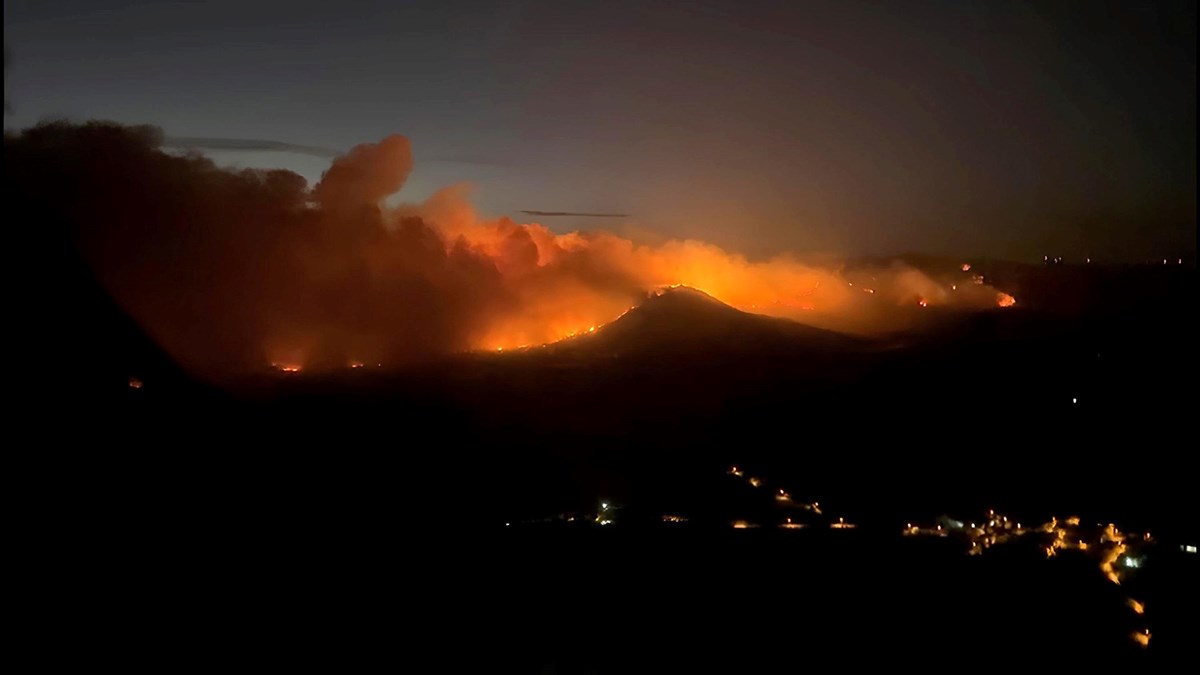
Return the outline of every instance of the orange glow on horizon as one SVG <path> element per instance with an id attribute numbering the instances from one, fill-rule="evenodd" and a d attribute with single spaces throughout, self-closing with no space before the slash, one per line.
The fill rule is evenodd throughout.
<path id="1" fill-rule="evenodd" d="M 559 234 L 538 223 L 518 223 L 509 218 L 487 219 L 476 213 L 460 188 L 450 187 L 436 193 L 423 204 L 405 207 L 404 215 L 418 215 L 441 235 L 448 250 L 461 245 L 492 260 L 514 300 L 503 310 L 490 316 L 470 338 L 470 350 L 497 352 L 547 344 L 596 333 L 651 295 L 682 286 L 699 290 L 738 310 L 799 321 L 819 327 L 854 333 L 870 333 L 912 320 L 898 310 L 917 296 L 925 307 L 947 305 L 981 309 L 996 305 L 995 291 L 989 287 L 951 294 L 949 280 L 944 284 L 900 262 L 882 262 L 870 267 L 848 268 L 842 263 L 808 263 L 786 255 L 757 261 L 698 240 L 675 240 L 648 245 L 601 230 Z"/>
<path id="2" fill-rule="evenodd" d="M 519 224 L 507 218 L 484 220 L 450 190 L 438 193 L 423 205 L 403 207 L 396 214 L 420 216 L 442 239 L 448 250 L 464 246 L 474 254 L 488 258 L 495 266 L 507 300 L 492 311 L 483 312 L 457 350 L 500 354 L 597 334 L 651 297 L 682 286 L 698 290 L 740 311 L 799 321 L 813 326 L 855 334 L 870 334 L 902 327 L 913 319 L 900 310 L 916 296 L 919 307 L 948 306 L 979 309 L 1016 304 L 1012 296 L 994 291 L 976 274 L 973 287 L 938 282 L 919 270 L 897 262 L 859 269 L 799 262 L 787 255 L 757 262 L 697 240 L 674 240 L 646 246 L 604 231 L 557 234 L 537 223 Z M 301 368 L 307 359 L 296 357 L 298 350 L 312 351 L 311 341 L 280 338 L 270 353 L 280 362 Z"/>

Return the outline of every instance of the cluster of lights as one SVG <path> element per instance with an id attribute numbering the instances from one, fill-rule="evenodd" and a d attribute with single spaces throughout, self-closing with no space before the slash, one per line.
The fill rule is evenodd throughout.
<path id="1" fill-rule="evenodd" d="M 822 515 L 819 502 L 799 503 L 794 502 L 791 494 L 785 488 L 775 488 L 774 499 L 783 504 L 795 505 L 804 510 L 812 512 L 818 515 Z M 735 465 L 729 468 L 726 474 L 744 480 L 753 488 L 761 488 L 766 484 L 761 478 L 754 476 L 747 477 L 744 470 Z M 788 529 L 798 529 L 802 525 L 792 523 L 790 518 L 781 527 Z M 789 528 L 788 525 L 797 525 Z"/>
<path id="2" fill-rule="evenodd" d="M 1095 553 L 1099 558 L 1099 569 L 1112 583 L 1120 585 L 1122 571 L 1139 569 L 1144 561 L 1131 550 L 1132 543 L 1116 525 L 1099 526 L 1099 535 L 1082 527 L 1079 516 L 1070 516 L 1061 521 L 1056 517 L 1038 527 L 1026 527 L 1020 522 L 990 508 L 986 518 L 978 522 L 964 522 L 944 517 L 932 526 L 923 526 L 908 522 L 902 531 L 903 536 L 962 537 L 969 544 L 968 555 L 980 555 L 989 548 L 1026 536 L 1043 537 L 1047 540 L 1042 549 L 1048 559 L 1054 557 L 1061 551 L 1071 549 Z M 587 519 L 603 526 L 614 524 L 613 507 L 608 501 L 601 501 L 599 512 Z M 750 476 L 739 466 L 731 466 L 726 474 L 744 480 L 753 488 L 761 488 L 766 484 L 761 478 Z M 1144 648 L 1149 645 L 1151 635 L 1149 628 L 1131 633 L 1131 639 Z M 1145 604 L 1129 596 L 1125 604 L 1135 615 L 1144 616 L 1146 609 Z M 774 500 L 796 506 L 789 492 L 782 488 L 775 488 Z M 756 529 L 761 525 L 739 518 L 729 524 L 734 529 Z M 808 526 L 789 517 L 778 526 L 782 529 L 801 529 Z M 840 517 L 828 526 L 832 529 L 853 529 L 857 526 Z M 688 523 L 688 518 L 677 515 L 662 515 L 662 523 Z M 802 508 L 818 515 L 822 513 L 819 502 L 797 504 Z M 1197 546 L 1188 544 L 1180 546 L 1185 553 L 1197 553 Z M 1144 532 L 1138 540 L 1147 543 L 1154 541 L 1149 532 Z M 564 514 L 558 517 L 572 523 L 575 517 Z"/>
<path id="3" fill-rule="evenodd" d="M 295 362 L 271 362 L 270 367 L 276 371 L 281 373 L 294 375 L 301 372 L 305 369 L 302 364 Z M 346 368 L 353 370 L 357 370 L 365 368 L 368 364 L 362 361 L 357 360 L 353 360 L 346 363 Z M 375 363 L 375 367 L 382 368 L 382 363 Z"/>
<path id="4" fill-rule="evenodd" d="M 978 524 L 971 522 L 965 528 L 961 522 L 949 520 L 945 529 L 940 523 L 932 528 L 907 523 L 903 531 L 904 536 L 921 535 L 947 537 L 952 529 L 959 531 L 969 544 L 968 555 L 980 555 L 989 548 L 1029 534 L 1047 537 L 1048 541 L 1041 547 L 1047 558 L 1056 557 L 1060 551 L 1074 549 L 1085 552 L 1094 552 L 1099 558 L 1099 570 L 1112 583 L 1120 585 L 1122 570 L 1117 567 L 1118 563 L 1127 569 L 1139 569 L 1143 560 L 1130 552 L 1130 545 L 1125 534 L 1112 523 L 1101 527 L 1098 535 L 1093 531 L 1084 531 L 1079 516 L 1071 516 L 1060 522 L 1057 517 L 1034 529 L 1026 529 L 1022 524 L 990 509 L 987 518 Z M 1136 615 L 1144 615 L 1145 605 L 1132 598 L 1127 598 L 1127 604 Z M 1133 639 L 1144 647 L 1149 644 L 1150 632 L 1146 630 L 1133 633 Z M 1150 532 L 1145 532 L 1140 539 L 1144 542 L 1153 542 Z"/>
<path id="5" fill-rule="evenodd" d="M 1061 256 L 1056 256 L 1052 257 L 1044 254 L 1043 259 L 1044 264 L 1063 264 L 1065 259 Z M 1167 265 L 1171 264 L 1169 258 L 1163 258 L 1161 261 L 1162 265 Z M 1183 265 L 1183 258 L 1178 257 L 1175 262 L 1176 265 Z M 1086 264 L 1092 264 L 1092 257 L 1085 257 L 1084 262 Z M 1153 264 L 1154 260 L 1145 260 L 1146 264 Z"/>

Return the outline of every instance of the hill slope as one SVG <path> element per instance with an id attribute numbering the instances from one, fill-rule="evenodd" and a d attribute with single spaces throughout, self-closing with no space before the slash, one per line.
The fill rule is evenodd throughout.
<path id="1" fill-rule="evenodd" d="M 642 303 L 592 334 L 570 339 L 552 346 L 555 352 L 582 355 L 588 352 L 606 355 L 638 355 L 675 354 L 708 355 L 747 352 L 762 354 L 783 350 L 790 352 L 813 352 L 840 351 L 865 344 L 860 339 L 782 319 L 742 312 L 694 288 L 680 286 L 661 290 L 652 294 Z"/>

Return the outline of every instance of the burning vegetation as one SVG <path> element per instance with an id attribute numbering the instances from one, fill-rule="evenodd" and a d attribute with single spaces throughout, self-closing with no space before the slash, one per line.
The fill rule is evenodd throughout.
<path id="1" fill-rule="evenodd" d="M 451 185 L 419 204 L 384 205 L 404 184 L 412 168 L 410 142 L 401 135 L 358 146 L 335 160 L 313 188 L 294 172 L 222 169 L 200 156 L 163 153 L 161 132 L 151 127 L 52 123 L 6 137 L 7 162 L 23 212 L 41 212 L 47 222 L 63 224 L 67 238 L 123 309 L 184 366 L 204 374 L 259 370 L 265 362 L 284 373 L 409 362 L 435 354 L 473 350 L 502 351 L 589 333 L 615 319 L 655 288 L 686 284 L 739 309 L 854 333 L 893 329 L 907 321 L 914 306 L 1009 307 L 1016 301 L 973 277 L 974 283 L 944 283 L 901 263 L 864 267 L 807 264 L 786 256 L 757 262 L 700 241 L 674 240 L 650 246 L 604 231 L 557 233 L 540 224 L 480 217 L 469 204 L 465 187 Z"/>

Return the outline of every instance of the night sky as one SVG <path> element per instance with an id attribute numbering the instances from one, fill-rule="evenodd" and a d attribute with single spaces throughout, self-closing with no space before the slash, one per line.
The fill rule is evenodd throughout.
<path id="1" fill-rule="evenodd" d="M 754 3 L 542 2 L 175 2 L 6 0 L 5 19 L 7 130 L 55 117 L 156 124 L 173 137 L 267 141 L 308 146 L 311 154 L 223 149 L 209 152 L 218 162 L 291 168 L 315 182 L 329 161 L 319 149 L 341 150 L 400 132 L 412 138 L 417 168 L 401 196 L 415 202 L 443 185 L 468 180 L 482 212 L 528 220 L 521 210 L 632 214 L 624 219 L 546 218 L 553 229 L 605 227 L 644 238 L 695 237 L 758 257 L 781 252 L 855 254 L 919 252 L 1040 259 L 1043 254 L 1133 260 L 1194 255 L 1196 199 L 1195 3 L 1091 2 Z"/>

